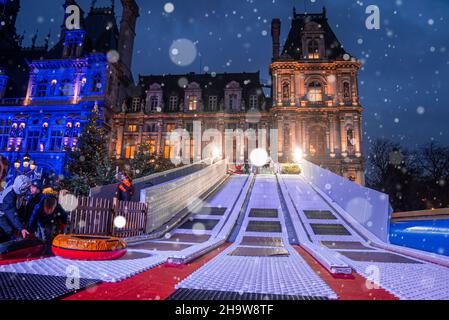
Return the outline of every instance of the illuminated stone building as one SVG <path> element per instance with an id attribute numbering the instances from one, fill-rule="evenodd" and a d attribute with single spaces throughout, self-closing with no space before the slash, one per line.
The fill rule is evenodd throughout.
<path id="1" fill-rule="evenodd" d="M 273 86 L 272 91 L 273 104 L 270 110 L 274 125 L 279 129 L 279 156 L 286 161 L 296 148 L 301 148 L 308 159 L 337 173 L 363 184 L 364 180 L 364 167 L 362 155 L 362 108 L 359 102 L 358 81 L 359 62 L 349 54 L 345 50 L 330 27 L 326 15 L 326 10 L 319 14 L 298 14 L 294 10 L 291 28 L 282 52 L 280 48 L 281 21 L 275 18 L 272 23 L 273 59 L 270 68 Z"/>
<path id="2" fill-rule="evenodd" d="M 122 112 L 114 117 L 114 128 L 111 151 L 119 159 L 134 158 L 138 145 L 148 143 L 151 154 L 172 157 L 174 147 L 169 143 L 168 134 L 177 128 L 187 129 L 191 134 L 194 121 L 201 122 L 202 130 L 214 128 L 222 132 L 224 141 L 226 129 L 278 130 L 278 141 L 271 141 L 268 133 L 267 146 L 276 146 L 279 162 L 291 162 L 299 149 L 307 159 L 359 183 L 364 184 L 364 168 L 361 145 L 362 132 L 361 125 L 362 108 L 359 103 L 357 75 L 361 64 L 345 50 L 328 24 L 325 8 L 320 14 L 299 14 L 294 11 L 291 28 L 282 50 L 280 41 L 281 23 L 277 18 L 272 23 L 273 54 L 270 69 L 272 78 L 271 97 L 266 97 L 258 73 L 204 74 L 141 76 L 138 85 L 123 107 Z M 202 151 L 193 146 L 191 154 Z M 247 145 L 245 158 L 249 157 Z"/>

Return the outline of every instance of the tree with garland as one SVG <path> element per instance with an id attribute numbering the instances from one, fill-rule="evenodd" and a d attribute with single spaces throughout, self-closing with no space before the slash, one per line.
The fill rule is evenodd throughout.
<path id="1" fill-rule="evenodd" d="M 107 144 L 108 144 L 107 136 L 105 130 L 101 125 L 99 114 L 98 107 L 95 107 L 90 116 L 88 121 L 84 127 L 78 141 L 76 149 L 68 152 L 67 157 L 66 171 L 69 175 L 61 183 L 62 187 L 77 195 L 83 196 L 87 196 L 91 188 L 98 186 L 110 184 L 115 182 L 115 173 L 113 163 L 109 155 Z"/>

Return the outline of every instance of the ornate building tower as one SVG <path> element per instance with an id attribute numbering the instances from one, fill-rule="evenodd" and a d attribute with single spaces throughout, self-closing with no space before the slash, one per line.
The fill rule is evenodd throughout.
<path id="1" fill-rule="evenodd" d="M 20 0 L 0 0 L 0 50 L 5 50 L 11 48 L 11 47 L 16 48 L 17 46 L 17 42 L 16 27 L 15 27 L 17 16 L 19 12 L 20 8 Z"/>
<path id="2" fill-rule="evenodd" d="M 294 9 L 291 29 L 281 54 L 280 39 L 281 22 L 277 19 L 273 20 L 272 26 L 273 48 L 273 58 L 271 66 L 273 108 L 271 109 L 274 125 L 279 131 L 278 151 L 280 161 L 291 161 L 296 150 L 301 149 L 307 159 L 332 171 L 364 185 L 364 166 L 361 145 L 362 134 L 361 123 L 362 108 L 359 102 L 357 79 L 360 63 L 346 52 L 328 24 L 325 7 L 322 12 L 318 14 L 298 14 Z"/>
<path id="3" fill-rule="evenodd" d="M 139 8 L 135 1 L 136 0 L 122 0 L 123 12 L 122 19 L 120 25 L 119 48 L 119 52 L 122 63 L 125 69 L 125 75 L 131 78 L 131 66 L 134 44 L 136 33 L 136 23 L 139 16 Z"/>

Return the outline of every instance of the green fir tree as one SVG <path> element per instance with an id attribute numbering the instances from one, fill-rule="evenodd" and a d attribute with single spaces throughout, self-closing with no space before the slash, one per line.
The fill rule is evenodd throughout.
<path id="1" fill-rule="evenodd" d="M 87 196 L 91 188 L 98 186 L 110 184 L 115 182 L 115 172 L 113 164 L 108 151 L 108 141 L 105 129 L 101 126 L 101 122 L 99 117 L 98 108 L 96 107 L 91 114 L 88 121 L 83 128 L 82 132 L 78 141 L 76 149 L 68 152 L 67 157 L 66 172 L 68 173 L 68 177 L 62 181 L 62 187 L 79 196 Z"/>

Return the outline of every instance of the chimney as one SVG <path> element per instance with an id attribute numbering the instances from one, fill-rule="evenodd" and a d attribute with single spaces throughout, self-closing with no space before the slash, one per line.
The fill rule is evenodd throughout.
<path id="1" fill-rule="evenodd" d="M 135 1 L 136 0 L 121 0 L 122 5 L 123 9 L 122 19 L 120 24 L 119 47 L 118 48 L 122 64 L 125 68 L 125 73 L 131 80 L 131 68 L 134 45 L 135 35 L 136 37 L 136 27 L 137 19 L 139 16 L 139 8 Z"/>
<path id="2" fill-rule="evenodd" d="M 273 52 L 273 59 L 278 59 L 280 56 L 280 42 L 281 24 L 281 20 L 279 19 L 273 19 L 272 22 L 272 32 Z"/>

